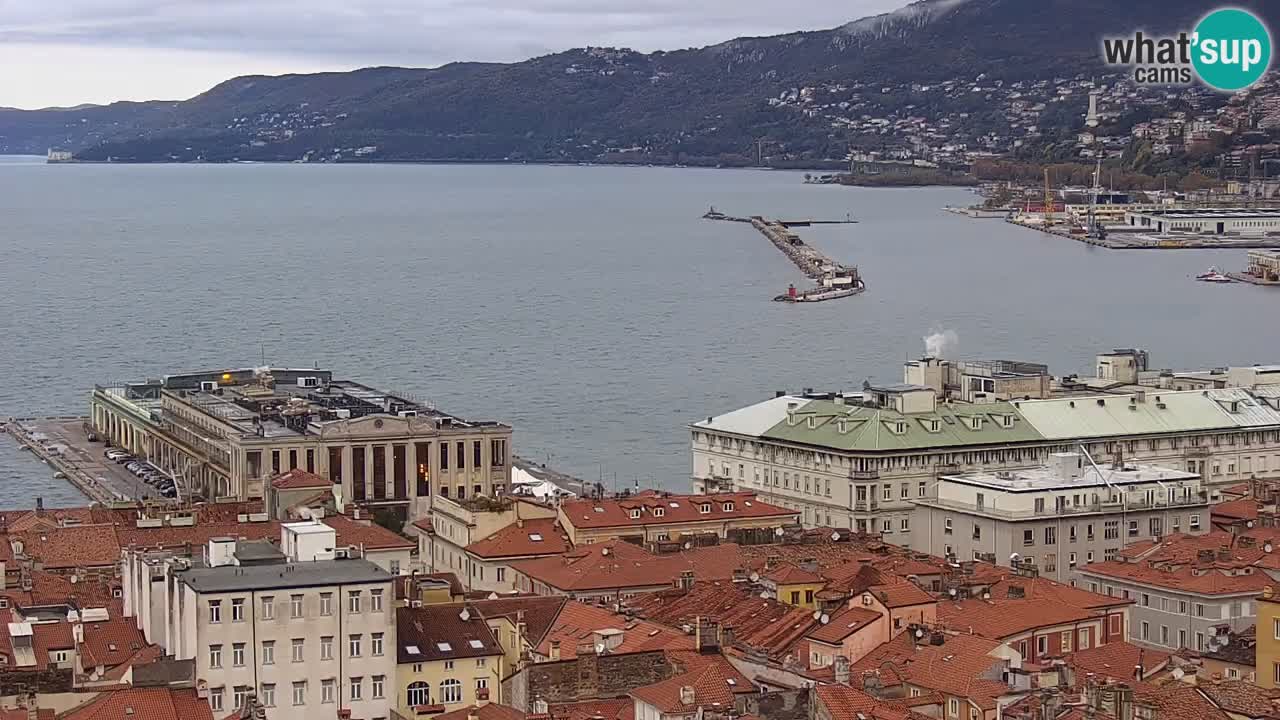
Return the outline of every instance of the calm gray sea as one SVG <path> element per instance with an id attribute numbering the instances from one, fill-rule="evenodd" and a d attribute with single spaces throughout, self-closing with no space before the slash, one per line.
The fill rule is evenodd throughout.
<path id="1" fill-rule="evenodd" d="M 955 217 L 940 208 L 972 201 L 970 192 L 954 189 L 858 189 L 803 185 L 799 173 L 653 168 L 385 165 L 45 165 L 38 160 L 9 158 L 0 173 L 0 416 L 82 412 L 93 383 L 192 369 L 259 364 L 323 365 L 361 381 L 421 396 L 458 415 L 511 422 L 517 452 L 585 477 L 687 488 L 689 471 L 687 423 L 766 397 L 776 388 L 859 386 L 864 379 L 898 380 L 902 361 L 922 353 L 922 335 L 951 329 L 959 339 L 950 355 L 1044 360 L 1055 371 L 1086 371 L 1099 348 L 1146 346 L 1158 366 L 1181 367 L 1280 361 L 1280 291 L 1192 281 L 1206 266 L 1243 267 L 1243 252 L 1102 250 L 985 220 Z M 699 219 L 710 204 L 728 213 L 861 219 L 860 224 L 800 230 L 806 239 L 863 271 L 869 290 L 860 297 L 808 306 L 774 304 L 770 298 L 805 278 L 748 226 Z M 76 499 L 75 492 L 3 437 L 0 443 L 0 507 Z"/>

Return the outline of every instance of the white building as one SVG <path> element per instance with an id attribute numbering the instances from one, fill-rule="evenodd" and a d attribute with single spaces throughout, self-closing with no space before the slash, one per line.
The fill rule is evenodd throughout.
<path id="1" fill-rule="evenodd" d="M 221 537 L 209 539 L 203 563 L 173 557 L 159 563 L 138 566 L 153 574 L 146 586 L 151 611 L 145 622 L 162 624 L 165 651 L 177 659 L 194 659 L 198 687 L 204 689 L 216 717 L 240 707 L 247 695 L 254 692 L 273 720 L 302 720 L 349 710 L 352 717 L 387 718 L 396 671 L 393 576 L 367 560 L 344 558 L 345 552 L 336 549 L 335 532 L 327 526 L 308 522 L 282 526 L 282 546 L 289 554 L 283 555 L 267 542 L 241 542 Z M 126 598 L 127 604 L 144 608 L 143 599 Z"/>
<path id="2" fill-rule="evenodd" d="M 1065 583 L 1071 581 L 1075 569 L 1086 564 L 1114 559 L 1124 545 L 1173 533 L 1202 534 L 1210 530 L 1208 494 L 1196 474 L 1170 468 L 1128 464 L 1118 467 L 1095 467 L 1084 454 L 1078 453 L 1052 453 L 1047 466 L 1023 470 L 968 473 L 942 476 L 928 497 L 914 501 L 912 549 L 962 560 L 981 558 L 1007 567 L 1016 564 L 1036 567 L 1041 575 Z"/>
<path id="3" fill-rule="evenodd" d="M 1180 233 L 1222 235 L 1226 234 L 1257 237 L 1280 231 L 1280 209 L 1268 208 L 1229 208 L 1197 209 L 1171 208 L 1172 209 L 1134 211 L 1126 213 L 1126 224 L 1132 227 L 1148 229 L 1157 233 Z"/>

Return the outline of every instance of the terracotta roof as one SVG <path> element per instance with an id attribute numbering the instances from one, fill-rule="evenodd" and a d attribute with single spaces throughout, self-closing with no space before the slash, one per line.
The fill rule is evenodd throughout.
<path id="1" fill-rule="evenodd" d="M 907 581 L 899 581 L 888 584 L 874 585 L 868 589 L 887 607 L 892 608 L 929 604 L 935 603 L 934 598 L 915 584 Z"/>
<path id="2" fill-rule="evenodd" d="M 1216 520 L 1232 521 L 1249 520 L 1257 520 L 1259 512 L 1259 502 L 1251 498 L 1243 498 L 1236 500 L 1220 503 L 1211 507 L 1211 516 Z"/>
<path id="3" fill-rule="evenodd" d="M 549 656 L 552 641 L 559 641 L 561 657 L 566 659 L 575 655 L 579 643 L 593 643 L 593 632 L 600 630 L 615 629 L 623 631 L 620 645 L 609 650 L 613 654 L 672 649 L 692 649 L 694 640 L 693 636 L 648 620 L 631 620 L 595 606 L 576 601 L 570 600 L 565 602 L 550 628 L 536 645 L 536 652 L 545 657 Z"/>
<path id="4" fill-rule="evenodd" d="M 308 489 L 315 488 L 319 489 L 330 488 L 334 483 L 322 477 L 299 468 L 296 468 L 275 476 L 270 480 L 271 486 L 278 490 Z"/>
<path id="5" fill-rule="evenodd" d="M 784 520 L 798 519 L 799 512 L 766 503 L 757 499 L 756 494 L 747 492 L 700 495 L 683 495 L 659 494 L 649 491 L 624 499 L 589 499 L 566 502 L 561 507 L 562 516 L 576 528 L 630 527 L 676 523 L 720 523 L 735 519 L 778 518 Z M 700 512 L 704 505 L 710 505 L 708 513 Z M 639 510 L 639 517 L 632 517 L 632 510 Z"/>
<path id="6" fill-rule="evenodd" d="M 1094 647 L 1069 654 L 1064 659 L 1067 664 L 1077 669 L 1079 677 L 1088 672 L 1100 677 L 1108 677 L 1118 681 L 1138 680 L 1144 679 L 1159 671 L 1171 657 L 1170 653 L 1148 648 L 1143 648 L 1124 641 L 1114 641 L 1103 645 Z M 1136 678 L 1136 667 L 1141 663 L 1144 669 L 1144 678 Z"/>
<path id="7" fill-rule="evenodd" d="M 128 661 L 149 646 L 142 632 L 138 630 L 132 618 L 114 617 L 106 622 L 83 623 L 83 640 L 78 648 L 83 665 L 86 669 L 100 666 L 111 668 Z"/>
<path id="8" fill-rule="evenodd" d="M 121 552 L 115 526 L 108 524 L 95 524 L 33 530 L 10 534 L 10 539 L 22 542 L 22 551 L 26 556 L 42 563 L 46 569 L 67 569 L 79 567 L 96 568 L 118 565 L 121 560 Z"/>
<path id="9" fill-rule="evenodd" d="M 32 570 L 29 574 L 32 581 L 32 588 L 29 592 L 13 586 L 0 591 L 0 596 L 8 598 L 11 604 L 21 607 L 62 604 L 72 604 L 79 608 L 94 607 L 107 607 L 118 601 L 114 596 L 114 589 L 119 588 L 119 581 L 113 578 L 109 580 L 92 574 L 85 578 L 78 578 L 73 584 L 68 575 L 42 570 Z M 0 546 L 6 545 L 0 540 Z"/>
<path id="10" fill-rule="evenodd" d="M 784 657 L 807 633 L 819 626 L 809 610 L 785 604 L 769 598 L 761 598 L 744 585 L 730 582 L 696 582 L 690 590 L 674 589 L 641 595 L 628 600 L 628 606 L 644 613 L 645 618 L 674 628 L 693 623 L 700 616 L 719 623 L 723 629 L 732 630 L 733 646 L 753 649 L 775 658 Z"/>
<path id="11" fill-rule="evenodd" d="M 696 712 L 699 708 L 725 710 L 735 707 L 735 700 L 738 695 L 754 693 L 755 689 L 752 682 L 722 656 L 715 656 L 717 661 L 706 663 L 701 667 L 650 685 L 637 688 L 629 693 L 632 697 L 655 707 L 663 714 L 684 714 Z M 682 688 L 693 687 L 692 702 L 686 703 L 682 697 Z"/>
<path id="12" fill-rule="evenodd" d="M 486 600 L 474 601 L 471 606 L 486 618 L 507 617 L 514 625 L 519 617 L 525 624 L 525 636 L 530 645 L 536 648 L 551 628 L 567 602 L 567 598 L 559 596 L 520 596 Z"/>
<path id="13" fill-rule="evenodd" d="M 561 555 L 511 562 L 510 567 L 534 580 L 564 592 L 622 588 L 653 588 L 671 584 L 684 571 L 691 568 L 689 562 L 679 555 L 656 556 L 633 544 L 617 540 L 580 546 Z"/>
<path id="14" fill-rule="evenodd" d="M 466 546 L 467 551 L 481 557 L 488 558 L 530 557 L 561 554 L 572 547 L 560 529 L 557 520 L 553 518 L 524 519 L 520 524 L 512 523 L 485 538 Z"/>
<path id="15" fill-rule="evenodd" d="M 1129 685 L 1134 689 L 1134 701 L 1155 707 L 1160 720 L 1167 718 L 1179 720 L 1230 720 L 1229 716 L 1218 708 L 1194 687 L 1176 681 L 1163 686 L 1134 681 Z"/>
<path id="16" fill-rule="evenodd" d="M 86 703 L 62 714 L 59 720 L 123 720 L 128 717 L 149 720 L 214 720 L 207 701 L 197 697 L 193 689 L 131 688 L 105 692 Z"/>
<path id="17" fill-rule="evenodd" d="M 462 603 L 413 607 L 401 607 L 396 610 L 397 663 L 403 664 L 499 655 L 503 652 L 481 614 L 471 610 Z"/>
<path id="18" fill-rule="evenodd" d="M 415 542 L 379 525 L 353 520 L 343 515 L 324 517 L 323 522 L 333 528 L 336 534 L 336 542 L 338 546 L 358 545 L 368 550 L 413 549 L 417 547 Z"/>
<path id="19" fill-rule="evenodd" d="M 117 530 L 121 547 L 151 548 L 155 547 L 175 549 L 189 544 L 195 553 L 200 553 L 200 546 L 206 545 L 212 537 L 228 537 L 239 540 L 257 540 L 268 539 L 278 542 L 280 537 L 280 523 L 275 521 L 255 522 L 236 522 L 201 522 L 188 526 L 164 526 L 153 528 L 141 528 L 131 525 L 122 525 Z"/>
<path id="20" fill-rule="evenodd" d="M 1240 680 L 1223 680 L 1211 682 L 1202 682 L 1196 686 L 1215 706 L 1227 712 L 1252 718 L 1280 718 L 1280 689 L 1264 689 L 1257 685 Z"/>
<path id="21" fill-rule="evenodd" d="M 435 533 L 431 517 L 426 515 L 426 517 L 420 518 L 411 523 L 413 527 L 429 534 Z"/>
<path id="22" fill-rule="evenodd" d="M 629 698 L 622 699 L 592 700 L 573 703 L 558 704 L 549 706 L 549 716 L 555 720 L 634 720 L 634 702 Z"/>
<path id="23" fill-rule="evenodd" d="M 956 635 L 946 634 L 942 645 L 924 644 L 917 645 L 911 633 L 904 633 L 881 645 L 853 664 L 852 669 L 858 671 L 878 671 L 883 675 L 889 667 L 904 681 L 916 686 L 967 699 L 986 709 L 995 709 L 997 697 L 1011 691 L 1004 684 L 987 679 L 990 674 L 999 677 L 1005 661 L 990 654 L 1001 646 L 1000 642 L 975 635 Z M 887 686 L 895 684 L 892 672 L 883 682 Z"/>
<path id="24" fill-rule="evenodd" d="M 525 713 L 514 708 L 496 703 L 487 703 L 479 706 L 471 705 L 449 712 L 433 716 L 433 720 L 466 720 L 473 716 L 477 717 L 481 720 L 524 720 Z"/>
<path id="25" fill-rule="evenodd" d="M 763 577 L 778 585 L 804 584 L 825 583 L 825 579 L 821 576 L 790 563 L 783 563 L 764 573 Z"/>
<path id="26" fill-rule="evenodd" d="M 1210 567 L 1199 568 L 1188 565 L 1173 565 L 1153 566 L 1146 562 L 1111 561 L 1086 565 L 1078 570 L 1086 576 L 1123 581 L 1205 595 L 1226 595 L 1259 593 L 1272 582 L 1267 574 L 1260 570 L 1240 568 L 1235 570 Z M 1230 574 L 1234 572 L 1248 574 Z"/>
<path id="27" fill-rule="evenodd" d="M 989 590 L 993 598 L 1010 597 L 1010 588 L 1020 588 L 1025 599 L 1068 605 L 1083 609 L 1100 610 L 1125 606 L 1133 604 L 1134 600 L 1108 596 L 1041 577 L 1033 578 L 1007 575 L 1009 569 L 1005 568 L 999 579 L 989 585 Z"/>
<path id="28" fill-rule="evenodd" d="M 807 635 L 809 639 L 829 644 L 837 645 L 842 643 L 844 639 L 882 618 L 882 614 L 876 611 L 857 606 L 844 608 L 831 616 L 829 622 L 814 629 Z"/>
<path id="29" fill-rule="evenodd" d="M 903 700 L 885 700 L 876 698 L 860 690 L 842 684 L 821 684 L 816 687 L 816 698 L 832 720 L 913 720 L 925 717 L 912 711 L 903 704 Z"/>
<path id="30" fill-rule="evenodd" d="M 972 599 L 939 602 L 937 616 L 939 623 L 954 631 L 974 634 L 997 640 L 1010 638 L 1035 629 L 1049 627 L 1081 621 L 1096 617 L 1092 611 L 1066 605 L 1045 603 L 1039 600 L 998 598 L 993 594 L 993 600 Z"/>

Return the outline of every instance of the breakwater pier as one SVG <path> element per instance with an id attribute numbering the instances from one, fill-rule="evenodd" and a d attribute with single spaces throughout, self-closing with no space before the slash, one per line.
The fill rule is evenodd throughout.
<path id="1" fill-rule="evenodd" d="M 712 208 L 702 217 L 712 220 L 748 223 L 763 235 L 808 277 L 819 284 L 815 287 L 798 291 L 794 285 L 789 286 L 786 293 L 776 296 L 773 300 L 783 302 L 816 302 L 861 294 L 865 289 L 865 284 L 860 275 L 857 266 L 845 265 L 834 260 L 813 246 L 806 243 L 790 228 L 826 224 L 851 224 L 857 222 L 849 217 L 843 220 L 817 220 L 813 219 L 781 220 L 758 216 L 743 217 L 727 215 Z"/>

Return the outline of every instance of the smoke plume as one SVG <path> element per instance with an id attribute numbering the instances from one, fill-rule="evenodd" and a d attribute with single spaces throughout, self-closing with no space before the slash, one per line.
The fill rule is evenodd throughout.
<path id="1" fill-rule="evenodd" d="M 954 348 L 958 343 L 958 336 L 956 332 L 946 328 L 945 330 L 935 331 L 923 338 L 926 349 L 926 355 L 930 357 L 939 358 L 944 356 L 949 348 Z"/>

